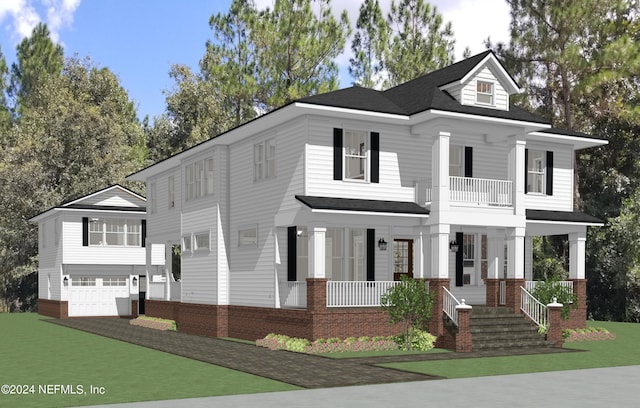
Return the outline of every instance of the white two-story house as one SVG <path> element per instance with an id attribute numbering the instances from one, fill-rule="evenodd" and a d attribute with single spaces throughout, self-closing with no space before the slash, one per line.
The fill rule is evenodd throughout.
<path id="1" fill-rule="evenodd" d="M 31 222 L 38 223 L 39 258 L 38 279 L 38 313 L 55 318 L 118 316 L 138 316 L 139 292 L 144 292 L 147 266 L 145 242 L 146 224 L 145 198 L 119 185 L 115 185 L 50 209 L 32 218 Z M 164 264 L 164 252 L 158 262 Z"/>
<path id="2" fill-rule="evenodd" d="M 519 312 L 523 290 L 532 278 L 532 236 L 568 234 L 570 245 L 570 285 L 578 295 L 580 306 L 573 316 L 575 325 L 583 325 L 586 317 L 585 244 L 587 226 L 602 224 L 598 219 L 574 210 L 573 203 L 575 151 L 607 143 L 587 135 L 552 128 L 546 121 L 509 103 L 510 96 L 521 90 L 492 52 L 488 51 L 385 91 L 353 87 L 296 101 L 133 174 L 128 178 L 146 182 L 148 199 L 147 261 L 157 245 L 169 256 L 173 246 L 181 246 L 181 283 L 170 287 L 171 263 L 161 267 L 148 265 L 149 283 L 160 287 L 147 291 L 146 314 L 177 319 L 181 331 L 253 339 L 274 332 L 309 338 L 386 334 L 395 332 L 378 308 L 381 295 L 403 275 L 426 280 L 436 296 L 433 333 L 442 332 L 443 301 L 466 299 L 467 304 L 511 307 Z M 154 275 L 165 275 L 164 283 L 155 283 Z"/>

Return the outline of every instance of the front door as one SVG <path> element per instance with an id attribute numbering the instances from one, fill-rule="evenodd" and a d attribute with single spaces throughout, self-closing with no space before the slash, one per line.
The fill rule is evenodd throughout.
<path id="1" fill-rule="evenodd" d="M 394 281 L 399 281 L 403 275 L 409 278 L 413 278 L 413 240 L 409 239 L 394 239 L 393 256 L 394 256 L 393 263 L 394 261 L 393 271 Z"/>

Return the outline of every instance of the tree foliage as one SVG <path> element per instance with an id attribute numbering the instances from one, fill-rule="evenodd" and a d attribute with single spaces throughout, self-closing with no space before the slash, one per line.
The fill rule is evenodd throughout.
<path id="1" fill-rule="evenodd" d="M 379 88 L 382 84 L 383 59 L 386 51 L 389 34 L 389 27 L 383 14 L 378 0 L 365 0 L 360 6 L 358 19 L 356 23 L 356 30 L 352 40 L 351 49 L 354 55 L 350 60 L 349 73 L 355 79 L 355 83 L 360 86 L 370 88 Z"/>

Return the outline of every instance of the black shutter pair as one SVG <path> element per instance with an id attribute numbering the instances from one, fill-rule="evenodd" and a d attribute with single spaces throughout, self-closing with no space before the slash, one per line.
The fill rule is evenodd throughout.
<path id="1" fill-rule="evenodd" d="M 553 195 L 553 178 L 554 160 L 552 151 L 546 151 L 546 188 L 546 195 L 551 196 Z M 524 183 L 525 193 L 528 193 L 528 160 L 529 162 L 528 153 L 529 149 L 525 149 L 525 179 Z"/>
<path id="2" fill-rule="evenodd" d="M 82 217 L 82 246 L 89 246 L 89 221 L 88 217 Z M 141 246 L 144 247 L 146 246 L 146 220 L 141 220 Z"/>
<path id="3" fill-rule="evenodd" d="M 333 168 L 334 172 L 333 177 L 334 180 L 343 180 L 343 129 L 339 128 L 333 128 L 333 145 L 334 149 L 333 162 Z M 370 181 L 373 183 L 379 183 L 379 132 L 370 132 Z"/>
<path id="4" fill-rule="evenodd" d="M 287 231 L 287 281 L 297 281 L 297 226 L 290 226 Z M 366 281 L 375 281 L 375 229 L 367 229 L 366 254 Z"/>

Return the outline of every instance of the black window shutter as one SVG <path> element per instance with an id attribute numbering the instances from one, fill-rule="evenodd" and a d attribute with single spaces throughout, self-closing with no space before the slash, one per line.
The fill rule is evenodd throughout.
<path id="1" fill-rule="evenodd" d="M 343 171 L 342 167 L 343 163 L 342 157 L 343 149 L 343 130 L 339 128 L 333 128 L 333 146 L 334 150 L 333 165 L 334 169 L 333 180 L 342 180 Z"/>
<path id="2" fill-rule="evenodd" d="M 89 221 L 88 217 L 83 217 L 82 220 L 82 245 L 84 246 L 88 246 L 89 244 Z"/>
<path id="3" fill-rule="evenodd" d="M 366 281 L 375 281 L 375 229 L 367 229 L 366 248 Z"/>
<path id="4" fill-rule="evenodd" d="M 458 246 L 458 252 L 456 253 L 455 274 L 455 286 L 459 287 L 463 286 L 463 267 L 464 267 L 463 263 L 464 259 L 463 250 L 463 232 L 456 232 L 456 242 Z"/>
<path id="5" fill-rule="evenodd" d="M 473 177 L 473 148 L 469 146 L 465 146 L 464 155 L 464 176 L 469 178 Z"/>
<path id="6" fill-rule="evenodd" d="M 371 177 L 370 179 L 372 183 L 379 183 L 379 132 L 371 132 Z"/>
<path id="7" fill-rule="evenodd" d="M 297 226 L 292 226 L 287 228 L 287 281 L 297 281 Z"/>
<path id="8" fill-rule="evenodd" d="M 146 237 L 147 233 L 146 226 L 146 220 L 141 220 L 141 245 L 142 247 L 146 247 Z"/>
<path id="9" fill-rule="evenodd" d="M 524 182 L 524 192 L 527 193 L 528 193 L 528 149 L 525 149 L 525 155 Z"/>
<path id="10" fill-rule="evenodd" d="M 546 154 L 546 195 L 553 196 L 553 165 L 554 167 L 553 158 L 553 151 L 547 151 Z"/>

